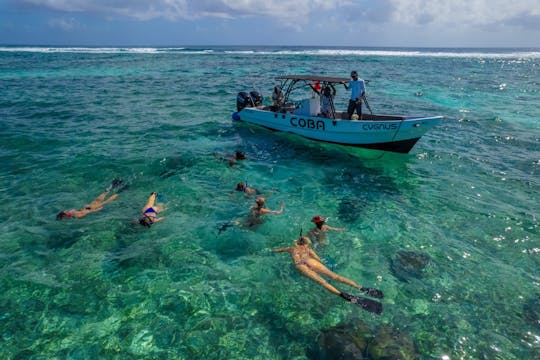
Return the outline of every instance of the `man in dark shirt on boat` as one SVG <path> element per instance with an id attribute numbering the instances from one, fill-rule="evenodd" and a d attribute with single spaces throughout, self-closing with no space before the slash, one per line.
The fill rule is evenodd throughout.
<path id="1" fill-rule="evenodd" d="M 365 95 L 365 83 L 363 79 L 359 79 L 357 71 L 353 70 L 351 73 L 351 79 L 347 88 L 351 90 L 351 96 L 347 110 L 349 119 L 352 120 L 353 115 L 355 111 L 357 112 L 359 121 L 362 119 L 362 99 Z"/>
<path id="2" fill-rule="evenodd" d="M 281 86 L 280 87 L 279 85 L 274 87 L 274 90 L 272 96 L 273 103 L 273 107 L 272 111 L 279 111 L 280 107 L 283 105 L 284 97 Z"/>
<path id="3" fill-rule="evenodd" d="M 336 90 L 332 84 L 327 84 L 322 91 L 321 100 L 321 115 L 328 118 L 335 118 L 334 100 L 333 100 L 336 94 Z"/>

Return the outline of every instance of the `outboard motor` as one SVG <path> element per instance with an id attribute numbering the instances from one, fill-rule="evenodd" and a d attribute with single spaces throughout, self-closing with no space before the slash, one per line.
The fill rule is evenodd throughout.
<path id="1" fill-rule="evenodd" d="M 246 92 L 239 92 L 237 96 L 237 111 L 241 111 L 242 109 L 246 107 L 250 107 L 254 106 L 253 101 L 249 94 Z"/>
<path id="2" fill-rule="evenodd" d="M 263 97 L 262 96 L 259 92 L 255 91 L 251 91 L 250 94 L 250 96 L 253 102 L 254 106 L 261 106 L 263 101 Z"/>

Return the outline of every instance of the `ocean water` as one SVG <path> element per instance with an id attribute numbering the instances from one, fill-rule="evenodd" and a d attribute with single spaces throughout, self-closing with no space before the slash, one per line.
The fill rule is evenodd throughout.
<path id="1" fill-rule="evenodd" d="M 0 46 L 0 200 L 4 207 L 0 240 L 0 359 L 100 358 L 227 359 L 308 359 L 323 330 L 360 318 L 373 334 L 384 324 L 411 337 L 419 359 L 531 359 L 540 357 L 540 51 L 536 49 L 394 49 L 233 47 L 167 48 L 57 48 Z M 368 81 L 368 99 L 375 113 L 444 115 L 443 123 L 426 134 L 408 155 L 342 148 L 232 122 L 237 92 L 254 89 L 269 97 L 276 74 L 318 74 L 347 77 L 354 68 Z M 329 244 L 316 251 L 339 274 L 384 291 L 384 312 L 378 317 L 342 300 L 297 273 L 287 254 L 271 254 L 268 249 L 291 245 L 301 230 L 307 233 L 312 215 L 329 216 L 328 224 L 346 229 L 328 234 Z M 285 203 L 283 215 L 268 215 L 256 230 L 226 225 L 246 217 L 253 200 L 233 191 L 239 180 L 268 193 L 267 206 L 273 210 Z M 115 177 L 129 186 L 100 211 L 81 219 L 55 220 L 59 210 L 83 207 L 103 191 Z M 157 191 L 166 208 L 163 221 L 147 229 L 135 223 L 151 191 Z M 425 255 L 431 260 L 421 273 L 412 274 L 396 269 L 397 257 L 403 250 Z M 249 158 L 230 166 L 219 158 L 243 150 Z M 347 91 L 338 88 L 337 108 L 345 108 Z M 347 285 L 333 283 L 338 289 L 354 293 Z"/>

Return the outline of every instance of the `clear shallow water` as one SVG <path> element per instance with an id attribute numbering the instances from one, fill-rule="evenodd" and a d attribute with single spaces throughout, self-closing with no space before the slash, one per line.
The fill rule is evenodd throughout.
<path id="1" fill-rule="evenodd" d="M 481 358 L 520 359 L 538 356 L 540 329 L 527 321 L 524 306 L 540 296 L 539 252 L 540 94 L 540 52 L 532 50 L 446 50 L 257 48 L 173 49 L 56 49 L 3 47 L 0 52 L 0 199 L 5 206 L 0 243 L 1 358 L 142 358 L 307 358 L 305 348 L 314 344 L 321 330 L 352 318 L 362 318 L 373 329 L 385 323 L 412 336 L 421 358 Z M 269 96 L 274 75 L 308 72 L 346 77 L 353 68 L 369 81 L 369 103 L 376 112 L 445 115 L 444 123 L 424 136 L 408 155 L 344 149 L 232 123 L 231 116 L 237 91 L 256 89 Z M 345 227 L 347 231 L 329 234 L 330 245 L 318 251 L 340 274 L 385 291 L 383 316 L 375 317 L 343 301 L 298 275 L 286 254 L 269 254 L 268 248 L 288 246 L 315 214 L 331 217 L 329 225 Z M 218 235 L 220 225 L 246 215 L 252 200 L 230 193 L 239 180 L 271 193 L 267 206 L 275 210 L 285 201 L 283 216 L 269 216 L 255 232 L 232 227 Z M 112 203 L 83 219 L 59 222 L 54 219 L 59 210 L 81 207 L 99 194 L 113 178 L 123 178 L 130 186 Z M 421 278 L 403 282 L 391 270 L 392 260 L 401 249 L 428 254 L 432 260 Z M 147 230 L 134 223 L 151 190 L 164 195 L 167 219 Z M 240 149 L 248 153 L 249 159 L 231 168 L 211 155 L 217 150 L 226 155 Z M 345 92 L 338 88 L 339 106 L 345 107 Z"/>

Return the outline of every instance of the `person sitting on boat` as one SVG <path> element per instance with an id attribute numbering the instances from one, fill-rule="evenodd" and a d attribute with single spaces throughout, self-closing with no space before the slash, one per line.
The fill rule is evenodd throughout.
<path id="1" fill-rule="evenodd" d="M 149 227 L 155 223 L 161 221 L 165 219 L 163 216 L 158 218 L 158 214 L 164 210 L 163 204 L 156 204 L 157 194 L 156 192 L 152 192 L 149 197 L 146 204 L 141 210 L 142 216 L 138 222 L 145 227 Z"/>
<path id="2" fill-rule="evenodd" d="M 383 294 L 380 290 L 369 288 L 364 288 L 352 280 L 337 274 L 326 267 L 314 250 L 310 248 L 310 238 L 301 235 L 298 240 L 294 240 L 294 247 L 289 247 L 277 248 L 270 251 L 276 253 L 285 252 L 289 253 L 296 268 L 300 273 L 321 285 L 328 291 L 362 307 L 366 310 L 376 313 L 382 312 L 382 304 L 373 300 L 357 297 L 341 291 L 337 289 L 326 281 L 321 275 L 324 275 L 330 278 L 360 290 L 371 296 L 382 298 Z"/>
<path id="3" fill-rule="evenodd" d="M 327 225 L 325 223 L 328 219 L 317 215 L 312 218 L 311 222 L 315 223 L 315 228 L 311 229 L 308 234 L 308 237 L 313 240 L 316 244 L 327 245 L 328 242 L 326 238 L 326 232 L 330 230 L 333 231 L 342 231 L 346 229 L 342 228 L 338 228 Z"/>
<path id="4" fill-rule="evenodd" d="M 91 202 L 85 206 L 78 210 L 77 209 L 65 210 L 58 213 L 56 217 L 57 220 L 61 220 L 69 218 L 82 218 L 91 213 L 96 212 L 102 210 L 103 206 L 108 203 L 115 200 L 118 196 L 118 194 L 114 194 L 107 198 L 106 198 L 109 193 L 114 189 L 118 190 L 119 186 L 124 182 L 119 179 L 114 179 L 109 187 L 102 193 Z"/>
<path id="5" fill-rule="evenodd" d="M 334 104 L 333 99 L 336 95 L 336 91 L 333 85 L 329 84 L 330 85 L 326 85 L 322 92 L 321 101 L 321 115 L 328 118 L 335 118 Z"/>
<path id="6" fill-rule="evenodd" d="M 358 119 L 362 119 L 362 99 L 365 95 L 365 83 L 363 79 L 359 79 L 357 70 L 353 70 L 351 73 L 351 79 L 348 86 L 349 87 L 345 86 L 346 88 L 351 90 L 351 96 L 349 102 L 347 111 L 349 120 L 351 120 L 355 111 L 356 111 L 358 115 Z"/>
<path id="7" fill-rule="evenodd" d="M 282 91 L 282 87 L 278 85 L 279 86 L 275 86 L 272 95 L 273 107 L 273 111 L 278 111 L 283 104 L 284 98 L 283 92 Z"/>
<path id="8" fill-rule="evenodd" d="M 251 207 L 250 210 L 247 221 L 248 223 L 248 227 L 252 227 L 263 223 L 262 217 L 267 214 L 274 214 L 278 215 L 282 213 L 286 204 L 282 203 L 280 210 L 271 210 L 264 207 L 266 200 L 264 197 L 257 197 L 255 200 L 256 205 Z"/>

